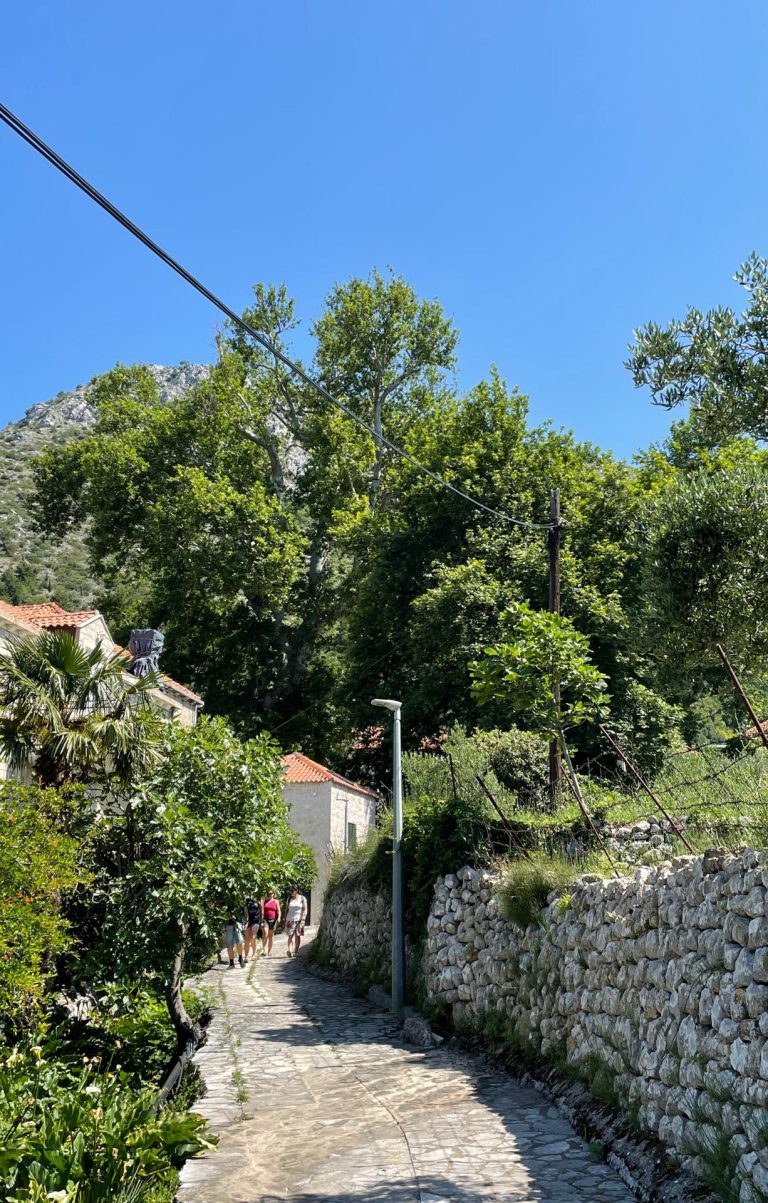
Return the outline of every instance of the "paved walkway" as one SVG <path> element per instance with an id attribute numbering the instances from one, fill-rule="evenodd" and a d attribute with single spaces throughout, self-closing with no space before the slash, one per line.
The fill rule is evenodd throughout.
<path id="1" fill-rule="evenodd" d="M 209 1091 L 197 1105 L 221 1140 L 217 1149 L 206 1157 L 188 1162 L 183 1171 L 179 1203 L 431 1203 L 487 1203 L 628 1203 L 633 1197 L 611 1169 L 594 1159 L 583 1142 L 542 1096 L 465 1054 L 448 1049 L 415 1049 L 400 1042 L 395 1018 L 351 996 L 347 987 L 315 978 L 298 961 L 285 959 L 283 938 L 273 956 L 243 970 L 217 966 L 202 979 L 220 1003 L 206 1042 L 197 1059 Z"/>

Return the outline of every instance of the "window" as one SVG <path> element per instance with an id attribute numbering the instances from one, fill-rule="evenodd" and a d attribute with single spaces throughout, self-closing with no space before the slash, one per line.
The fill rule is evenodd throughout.
<path id="1" fill-rule="evenodd" d="M 354 850 L 357 846 L 357 825 L 354 823 L 348 822 L 347 827 L 347 850 Z"/>

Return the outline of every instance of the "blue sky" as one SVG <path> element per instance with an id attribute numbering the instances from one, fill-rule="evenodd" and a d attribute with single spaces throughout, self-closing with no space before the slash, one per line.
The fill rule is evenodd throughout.
<path id="1" fill-rule="evenodd" d="M 5 13 L 0 58 L 1 99 L 236 309 L 247 304 L 253 281 L 286 281 L 305 319 L 315 316 L 333 283 L 389 265 L 425 296 L 439 298 L 461 330 L 459 384 L 468 387 L 494 364 L 531 397 L 531 412 L 625 455 L 663 435 L 668 420 L 633 385 L 622 364 L 633 328 L 649 319 L 666 320 L 689 304 L 740 303 L 731 274 L 752 248 L 768 254 L 768 71 L 768 7 L 763 1 L 649 0 L 632 6 L 607 0 L 393 0 L 380 4 L 335 0 L 133 2 L 129 4 L 28 0 Z M 120 361 L 172 362 L 209 359 L 218 315 L 6 129 L 0 126 L 0 422 Z"/>

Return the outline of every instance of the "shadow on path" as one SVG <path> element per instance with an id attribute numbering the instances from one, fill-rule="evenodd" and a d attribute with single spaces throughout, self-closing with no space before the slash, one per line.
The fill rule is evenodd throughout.
<path id="1" fill-rule="evenodd" d="M 179 1203 L 396 1203 L 454 1203 L 628 1203 L 632 1196 L 611 1169 L 593 1159 L 584 1143 L 542 1096 L 467 1054 L 448 1048 L 418 1050 L 401 1042 L 396 1017 L 352 996 L 348 986 L 311 976 L 302 962 L 278 956 L 260 962 L 253 975 L 214 967 L 204 979 L 222 996 L 208 1042 L 197 1058 L 209 1091 L 198 1107 L 221 1139 L 217 1151 L 184 1166 Z"/>

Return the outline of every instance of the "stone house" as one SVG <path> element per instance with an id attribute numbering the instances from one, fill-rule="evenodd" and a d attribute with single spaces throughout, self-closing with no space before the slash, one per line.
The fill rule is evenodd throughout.
<path id="1" fill-rule="evenodd" d="M 88 651 L 100 643 L 105 650 L 125 655 L 126 665 L 131 661 L 130 653 L 114 642 L 104 617 L 96 610 L 68 612 L 53 602 L 31 605 L 12 605 L 0 599 L 0 650 L 4 649 L 11 639 L 39 635 L 42 631 L 64 630 L 71 634 L 78 644 Z M 182 726 L 190 727 L 196 724 L 198 714 L 203 705 L 203 699 L 186 686 L 162 673 L 160 687 L 149 692 L 153 702 L 171 718 Z M 5 768 L 0 761 L 0 778 L 6 775 Z"/>
<path id="2" fill-rule="evenodd" d="M 370 790 L 347 779 L 298 752 L 294 752 L 282 757 L 285 773 L 283 795 L 289 806 L 289 823 L 304 842 L 312 848 L 317 861 L 318 875 L 309 899 L 311 924 L 319 923 L 322 911 L 323 898 L 327 882 L 330 856 L 335 851 L 345 852 L 364 842 L 376 827 L 376 795 Z"/>

